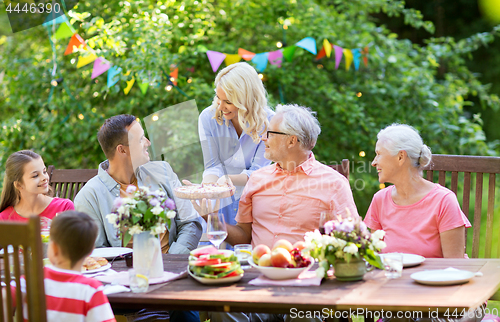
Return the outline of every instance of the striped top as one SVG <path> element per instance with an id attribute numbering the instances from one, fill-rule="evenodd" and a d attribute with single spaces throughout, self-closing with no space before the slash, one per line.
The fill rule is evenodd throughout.
<path id="1" fill-rule="evenodd" d="M 116 322 L 113 312 L 106 296 L 103 292 L 103 286 L 99 281 L 86 277 L 75 271 L 61 269 L 52 266 L 44 268 L 45 277 L 44 281 L 46 298 L 47 314 L 47 321 L 80 321 L 105 322 L 112 321 Z M 27 320 L 27 309 L 24 313 L 25 322 Z M 25 292 L 25 287 L 23 284 L 23 292 Z"/>

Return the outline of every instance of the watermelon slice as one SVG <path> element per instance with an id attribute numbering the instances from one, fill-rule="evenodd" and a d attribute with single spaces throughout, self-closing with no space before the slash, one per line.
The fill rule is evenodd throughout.
<path id="1" fill-rule="evenodd" d="M 213 246 L 209 245 L 211 246 L 206 246 L 195 249 L 194 250 L 190 252 L 190 255 L 197 257 L 200 257 L 200 255 L 205 255 L 220 254 L 219 250 L 218 250 Z"/>
<path id="2" fill-rule="evenodd" d="M 189 262 L 189 265 L 192 266 L 209 266 L 219 264 L 221 263 L 221 260 L 218 258 L 214 259 L 199 259 L 195 261 Z"/>

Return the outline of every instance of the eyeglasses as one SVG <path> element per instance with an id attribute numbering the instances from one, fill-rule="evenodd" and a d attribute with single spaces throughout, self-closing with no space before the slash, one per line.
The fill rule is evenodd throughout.
<path id="1" fill-rule="evenodd" d="M 267 139 L 269 138 L 269 133 L 284 135 L 291 135 L 293 134 L 288 134 L 283 132 L 273 131 L 266 131 L 263 136 L 264 137 Z M 297 142 L 301 142 L 298 139 L 297 137 Z"/>

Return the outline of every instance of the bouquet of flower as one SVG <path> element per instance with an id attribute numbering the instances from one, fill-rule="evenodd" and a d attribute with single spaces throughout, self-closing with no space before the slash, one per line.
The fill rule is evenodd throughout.
<path id="1" fill-rule="evenodd" d="M 307 249 L 312 257 L 319 261 L 319 267 L 316 272 L 318 276 L 322 276 L 327 277 L 327 272 L 332 265 L 338 260 L 342 260 L 348 263 L 354 258 L 360 259 L 363 258 L 372 265 L 378 268 L 383 268 L 383 265 L 377 252 L 386 247 L 385 242 L 381 240 L 386 233 L 382 230 L 378 230 L 371 234 L 359 216 L 354 219 L 348 211 L 348 218 L 343 218 L 339 217 L 324 224 L 325 232 L 324 236 L 317 229 L 313 232 L 307 232 L 304 237 Z"/>
<path id="2" fill-rule="evenodd" d="M 170 229 L 171 219 L 176 216 L 175 203 L 172 199 L 168 198 L 165 192 L 158 190 L 152 192 L 146 187 L 140 187 L 138 190 L 134 185 L 129 185 L 126 192 L 133 195 L 129 198 L 121 198 L 119 197 L 115 199 L 112 212 L 106 216 L 108 221 L 118 229 L 118 234 L 127 228 L 124 235 L 124 245 L 127 245 L 134 234 L 138 234 L 145 231 L 150 231 L 152 235 L 158 235 L 165 232 L 167 224 Z"/>

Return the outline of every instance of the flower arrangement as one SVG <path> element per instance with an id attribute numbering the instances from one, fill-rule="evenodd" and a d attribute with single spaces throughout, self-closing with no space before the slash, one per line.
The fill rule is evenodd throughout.
<path id="1" fill-rule="evenodd" d="M 148 187 L 140 187 L 138 190 L 134 185 L 127 186 L 126 193 L 133 195 L 129 198 L 121 198 L 119 197 L 115 199 L 112 212 L 106 216 L 108 222 L 114 225 L 118 230 L 118 234 L 125 230 L 122 228 L 127 228 L 124 235 L 124 245 L 128 244 L 133 235 L 146 231 L 150 231 L 152 235 L 158 235 L 165 232 L 167 224 L 170 229 L 171 219 L 176 216 L 175 203 L 172 199 L 168 198 L 165 192 L 158 190 L 151 192 Z"/>
<path id="2" fill-rule="evenodd" d="M 344 218 L 339 217 L 324 224 L 325 234 L 321 234 L 318 230 L 306 233 L 304 238 L 306 244 L 306 248 L 309 252 L 311 257 L 315 258 L 319 263 L 319 267 L 316 271 L 317 275 L 327 277 L 327 272 L 332 264 L 340 260 L 349 263 L 351 260 L 364 258 L 370 264 L 378 268 L 383 268 L 383 265 L 377 252 L 386 247 L 385 243 L 382 239 L 386 233 L 382 230 L 380 230 L 370 233 L 360 217 L 353 218 L 348 211 L 348 216 Z"/>

